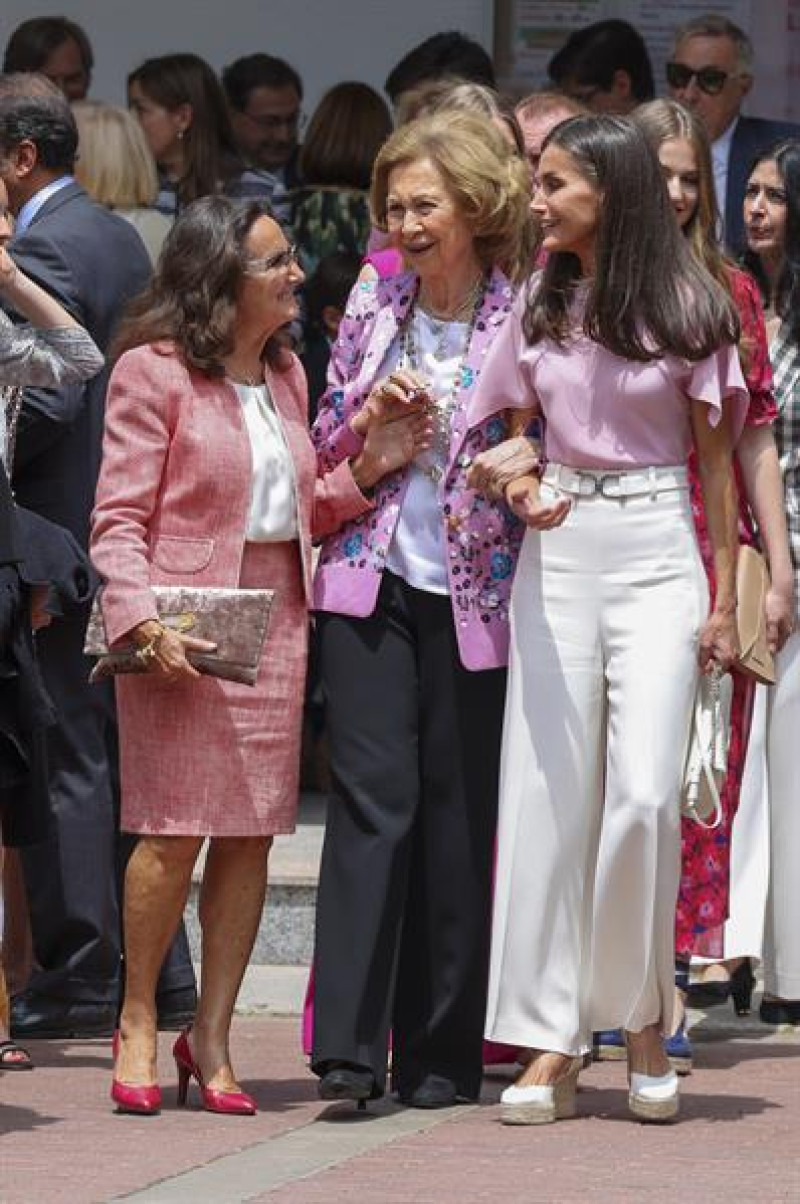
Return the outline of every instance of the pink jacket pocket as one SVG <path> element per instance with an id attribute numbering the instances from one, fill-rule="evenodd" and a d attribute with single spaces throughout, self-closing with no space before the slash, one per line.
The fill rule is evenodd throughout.
<path id="1" fill-rule="evenodd" d="M 214 550 L 215 540 L 208 538 L 199 538 L 176 536 L 158 535 L 153 544 L 151 554 L 152 563 L 162 572 L 178 575 L 200 573 L 208 566 Z"/>

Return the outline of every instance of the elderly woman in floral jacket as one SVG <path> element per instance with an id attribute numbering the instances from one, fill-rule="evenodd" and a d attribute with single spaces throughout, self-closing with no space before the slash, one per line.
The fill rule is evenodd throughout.
<path id="1" fill-rule="evenodd" d="M 521 532 L 510 512 L 467 487 L 465 477 L 473 458 L 508 436 L 502 416 L 468 433 L 464 411 L 486 353 L 512 307 L 513 280 L 528 261 L 528 188 L 524 164 L 484 118 L 453 113 L 420 119 L 394 132 L 376 160 L 371 197 L 373 220 L 402 252 L 409 273 L 356 286 L 340 330 L 314 436 L 324 470 L 348 457 L 357 465 L 363 432 L 379 413 L 391 438 L 392 420 L 418 408 L 430 417 L 429 447 L 376 487 L 373 508 L 324 541 L 316 581 L 322 679 L 328 710 L 333 785 L 319 886 L 315 959 L 316 989 L 312 1064 L 324 1099 L 376 1099 L 385 1089 L 389 1032 L 393 1031 L 393 1087 L 407 1106 L 436 1107 L 479 1096 L 488 950 L 492 854 L 508 636 L 507 603 Z"/>

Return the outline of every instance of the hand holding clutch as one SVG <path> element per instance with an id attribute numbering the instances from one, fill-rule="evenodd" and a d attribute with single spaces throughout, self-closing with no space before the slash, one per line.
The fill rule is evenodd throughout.
<path id="1" fill-rule="evenodd" d="M 157 672 L 174 680 L 194 678 L 197 672 L 246 685 L 255 685 L 275 591 L 270 589 L 237 589 L 233 588 L 153 585 L 152 590 L 159 617 L 141 624 L 131 632 L 131 638 L 117 642 L 112 650 L 108 648 L 99 595 L 95 601 L 88 625 L 84 652 L 99 659 L 89 679 L 95 681 L 117 674 Z"/>
<path id="2" fill-rule="evenodd" d="M 147 620 L 134 629 L 131 634 L 135 643 L 139 646 L 137 656 L 148 672 L 162 677 L 167 680 L 191 679 L 198 678 L 200 674 L 187 659 L 187 652 L 212 653 L 216 651 L 217 645 L 211 641 L 189 636 L 169 628 L 157 620 Z"/>

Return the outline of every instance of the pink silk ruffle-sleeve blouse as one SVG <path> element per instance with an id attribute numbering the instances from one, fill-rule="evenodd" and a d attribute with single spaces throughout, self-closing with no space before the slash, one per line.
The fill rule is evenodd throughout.
<path id="1" fill-rule="evenodd" d="M 522 327 L 525 302 L 524 289 L 490 350 L 470 406 L 469 423 L 472 427 L 498 411 L 535 407 L 545 418 L 545 454 L 548 460 L 575 468 L 623 470 L 686 464 L 692 442 L 689 400 L 702 401 L 709 407 L 709 423 L 718 424 L 725 401 L 735 441 L 747 417 L 749 398 L 735 345 L 723 346 L 715 354 L 694 363 L 671 354 L 643 364 L 616 355 L 578 330 L 561 345 L 547 338 L 528 345 Z"/>

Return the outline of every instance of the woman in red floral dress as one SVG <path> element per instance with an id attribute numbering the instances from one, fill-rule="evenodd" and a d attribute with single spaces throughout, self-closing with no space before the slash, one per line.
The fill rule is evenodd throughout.
<path id="1" fill-rule="evenodd" d="M 746 425 L 737 448 L 737 481 L 740 499 L 740 542 L 756 544 L 754 517 L 770 564 L 772 586 L 767 604 L 770 639 L 776 649 L 790 634 L 793 610 L 793 580 L 783 508 L 777 453 L 771 427 L 776 415 L 766 332 L 759 291 L 753 279 L 724 256 L 716 235 L 718 224 L 710 149 L 706 134 L 695 115 L 673 101 L 659 100 L 641 107 L 635 115 L 659 154 L 676 217 L 694 249 L 714 276 L 728 288 L 738 308 L 741 323 L 740 356 L 751 399 Z M 676 917 L 676 985 L 684 991 L 688 980 L 688 963 L 693 954 L 722 957 L 722 925 L 728 915 L 731 828 L 737 810 L 752 713 L 754 682 L 735 671 L 728 771 L 721 795 L 723 821 L 716 830 L 707 830 L 691 821 L 683 820 L 682 872 Z M 748 1009 L 752 975 L 748 964 L 716 968 L 707 986 L 708 996 L 722 1000 L 733 990 L 737 1006 Z M 690 458 L 692 501 L 699 544 L 713 593 L 714 585 L 710 547 L 696 468 Z M 691 1070 L 691 1051 L 682 1020 L 670 1043 L 677 1069 Z"/>

